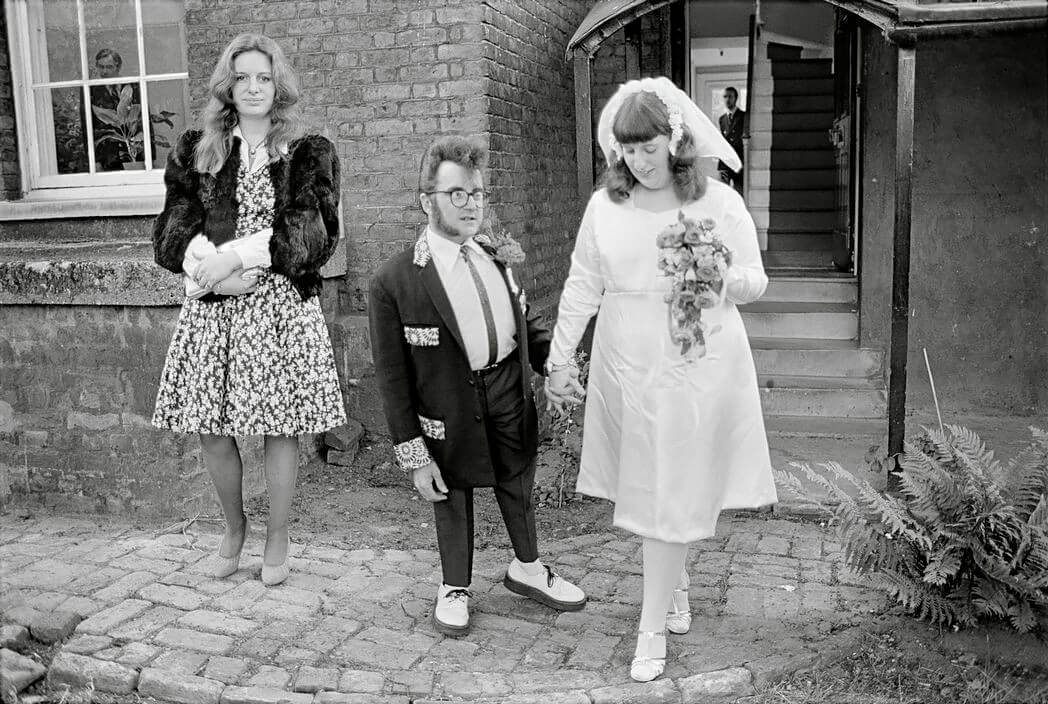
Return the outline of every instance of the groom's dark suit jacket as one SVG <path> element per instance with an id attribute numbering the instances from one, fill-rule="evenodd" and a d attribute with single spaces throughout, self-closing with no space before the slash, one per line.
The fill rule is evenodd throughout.
<path id="1" fill-rule="evenodd" d="M 493 486 L 496 480 L 477 381 L 471 369 L 451 305 L 423 235 L 413 249 L 398 255 L 382 266 L 371 282 L 369 314 L 373 355 L 389 429 L 395 446 L 405 445 L 422 438 L 450 488 Z M 532 370 L 541 374 L 548 355 L 551 338 L 549 330 L 529 307 L 523 290 L 516 287 L 508 270 L 496 261 L 510 292 L 516 320 L 519 363 L 522 368 L 522 382 L 516 390 L 525 406 L 520 429 L 522 444 L 530 460 L 537 451 L 537 417 L 532 386 Z"/>

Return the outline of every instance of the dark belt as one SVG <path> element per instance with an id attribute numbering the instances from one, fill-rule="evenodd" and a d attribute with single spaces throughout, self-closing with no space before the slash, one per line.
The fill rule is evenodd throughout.
<path id="1" fill-rule="evenodd" d="M 518 351 L 516 349 L 501 360 L 491 365 L 472 371 L 475 376 L 485 377 L 499 370 L 518 358 Z"/>

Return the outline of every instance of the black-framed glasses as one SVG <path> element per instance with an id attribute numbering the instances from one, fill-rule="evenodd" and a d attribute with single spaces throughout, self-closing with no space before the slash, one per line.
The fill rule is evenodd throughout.
<path id="1" fill-rule="evenodd" d="M 452 189 L 448 190 L 439 190 L 424 192 L 428 195 L 432 195 L 441 193 L 449 195 L 450 202 L 454 207 L 461 208 L 465 207 L 471 197 L 477 205 L 483 205 L 485 199 L 487 194 L 483 189 L 478 189 L 471 192 L 461 189 Z"/>

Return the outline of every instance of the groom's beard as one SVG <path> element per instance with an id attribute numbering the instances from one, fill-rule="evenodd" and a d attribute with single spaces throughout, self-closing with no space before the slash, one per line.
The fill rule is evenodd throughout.
<path id="1" fill-rule="evenodd" d="M 479 230 L 479 225 L 481 218 L 481 213 L 475 211 L 474 214 L 473 228 L 466 223 L 459 221 L 452 222 L 445 218 L 442 209 L 438 207 L 434 209 L 435 220 L 436 227 L 442 233 L 453 238 L 460 238 L 467 239 L 476 234 Z"/>

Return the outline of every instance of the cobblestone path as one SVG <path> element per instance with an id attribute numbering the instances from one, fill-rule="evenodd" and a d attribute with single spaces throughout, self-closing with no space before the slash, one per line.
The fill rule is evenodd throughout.
<path id="1" fill-rule="evenodd" d="M 124 526 L 61 518 L 6 520 L 0 543 L 3 620 L 23 624 L 36 636 L 64 641 L 47 676 L 51 685 L 139 695 L 186 704 L 401 704 L 451 700 L 559 704 L 725 701 L 748 694 L 789 673 L 846 652 L 873 611 L 882 608 L 885 601 L 842 567 L 839 546 L 817 525 L 751 516 L 722 518 L 717 537 L 696 545 L 691 552 L 692 606 L 696 616 L 691 634 L 671 637 L 666 676 L 643 686 L 627 680 L 641 595 L 639 540 L 618 532 L 584 535 L 543 545 L 545 560 L 587 590 L 591 600 L 582 612 L 560 614 L 510 593 L 500 584 L 509 553 L 492 549 L 477 553 L 473 629 L 468 638 L 450 639 L 437 634 L 428 621 L 438 576 L 436 551 L 324 548 L 321 536 L 294 535 L 292 575 L 284 585 L 268 589 L 259 582 L 261 538 L 251 534 L 240 573 L 222 581 L 203 574 L 220 536 L 204 532 L 158 535 Z"/>

